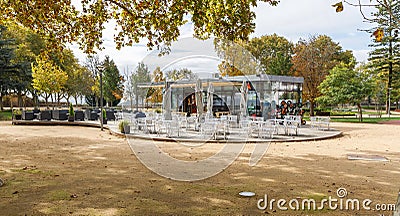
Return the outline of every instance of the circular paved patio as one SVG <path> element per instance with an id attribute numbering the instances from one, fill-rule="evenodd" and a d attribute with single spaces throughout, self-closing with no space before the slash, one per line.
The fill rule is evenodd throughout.
<path id="1" fill-rule="evenodd" d="M 319 130 L 315 128 L 312 128 L 308 125 L 303 126 L 298 129 L 298 135 L 284 135 L 282 131 L 278 134 L 273 134 L 271 138 L 264 138 L 250 137 L 245 134 L 238 128 L 233 128 L 227 136 L 225 140 L 222 135 L 217 135 L 215 140 L 210 137 L 202 136 L 200 132 L 192 130 L 188 130 L 182 129 L 179 136 L 167 137 L 166 134 L 160 133 L 146 133 L 142 131 L 135 130 L 128 134 L 119 133 L 118 122 L 114 121 L 108 121 L 108 124 L 103 127 L 109 130 L 112 134 L 120 136 L 126 136 L 127 138 L 131 138 L 161 141 L 184 142 L 198 142 L 221 143 L 240 143 L 247 142 L 251 143 L 276 142 L 289 142 L 308 141 L 328 139 L 337 137 L 342 135 L 342 132 L 333 128 L 323 130 Z M 97 121 L 77 121 L 73 122 L 63 121 L 39 121 L 35 120 L 31 121 L 15 120 L 11 124 L 18 125 L 62 125 L 77 126 L 100 127 L 100 123 Z"/>

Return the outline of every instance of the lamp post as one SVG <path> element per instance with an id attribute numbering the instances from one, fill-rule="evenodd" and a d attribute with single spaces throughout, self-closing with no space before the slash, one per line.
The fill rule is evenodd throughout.
<path id="1" fill-rule="evenodd" d="M 103 86 L 102 81 L 102 75 L 104 68 L 102 65 L 99 65 L 97 68 L 99 72 L 100 78 L 100 123 L 101 131 L 105 130 L 103 128 L 103 89 L 102 84 Z"/>
<path id="2" fill-rule="evenodd" d="M 390 95 L 392 88 L 388 88 L 388 101 L 389 105 L 388 106 L 388 115 L 389 119 L 391 114 L 390 113 L 391 104 Z"/>

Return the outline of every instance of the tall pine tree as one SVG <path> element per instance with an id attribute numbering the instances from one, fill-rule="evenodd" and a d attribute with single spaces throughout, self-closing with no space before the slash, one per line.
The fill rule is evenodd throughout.
<path id="1" fill-rule="evenodd" d="M 395 80 L 400 78 L 399 74 L 400 64 L 400 42 L 398 24 L 396 20 L 400 19 L 400 4 L 394 0 L 387 0 L 389 9 L 380 5 L 376 7 L 377 11 L 372 14 L 374 18 L 370 21 L 378 26 L 366 31 L 374 35 L 379 31 L 383 31 L 383 36 L 381 39 L 376 37 L 371 45 L 369 46 L 375 48 L 369 55 L 369 59 L 372 69 L 375 70 L 377 77 L 387 83 L 386 88 L 386 112 L 389 113 L 389 92 L 391 89 L 397 92 L 399 86 L 393 84 L 399 81 Z"/>
<path id="2" fill-rule="evenodd" d="M 115 64 L 113 60 L 108 56 L 106 56 L 104 61 L 103 64 L 104 69 L 103 72 L 103 90 L 104 98 L 110 106 L 115 106 L 118 104 L 122 97 L 123 93 L 123 82 L 124 82 L 123 78 L 120 74 L 118 68 Z"/>
<path id="3" fill-rule="evenodd" d="M 13 63 L 14 53 L 14 41 L 10 39 L 6 38 L 4 34 L 6 30 L 5 26 L 0 25 L 0 110 L 3 110 L 3 97 L 8 94 L 9 94 L 11 90 L 15 89 L 16 84 L 17 84 L 16 80 L 19 68 L 17 64 Z"/>

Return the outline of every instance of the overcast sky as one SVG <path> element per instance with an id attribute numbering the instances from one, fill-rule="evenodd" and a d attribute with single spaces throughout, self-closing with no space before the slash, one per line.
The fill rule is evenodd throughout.
<path id="1" fill-rule="evenodd" d="M 334 8 L 330 6 L 340 0 L 282 0 L 275 8 L 263 2 L 259 2 L 258 7 L 253 9 L 256 13 L 256 30 L 250 37 L 256 37 L 268 34 L 276 33 L 286 38 L 295 43 L 301 38 L 307 39 L 309 36 L 325 34 L 332 38 L 342 46 L 344 50 L 352 50 L 358 61 L 366 61 L 369 49 L 368 45 L 372 42 L 369 34 L 360 30 L 370 29 L 372 25 L 365 22 L 362 17 L 359 8 L 350 6 L 345 4 L 344 12 L 336 13 Z M 125 47 L 120 50 L 116 50 L 113 40 L 114 31 L 108 29 L 113 29 L 113 24 L 109 23 L 109 27 L 104 33 L 104 43 L 105 49 L 99 53 L 102 60 L 105 55 L 109 55 L 116 63 L 122 73 L 126 70 L 132 71 L 137 64 L 145 58 L 149 59 L 149 54 L 154 56 L 157 51 L 152 53 L 146 49 L 145 43 L 136 44 L 132 47 Z M 190 23 L 181 28 L 181 35 L 183 39 L 192 36 L 192 29 Z M 71 46 L 76 56 L 83 62 L 86 56 L 75 46 Z M 212 71 L 215 70 L 216 61 L 209 58 L 208 68 Z M 207 65 L 201 60 L 192 58 L 191 62 L 198 63 L 202 62 L 202 65 Z M 365 8 L 365 14 L 369 16 L 371 9 Z M 204 68 L 197 68 L 200 73 L 204 72 Z M 190 64 L 186 58 L 184 65 Z M 206 51 L 206 55 L 210 54 Z"/>

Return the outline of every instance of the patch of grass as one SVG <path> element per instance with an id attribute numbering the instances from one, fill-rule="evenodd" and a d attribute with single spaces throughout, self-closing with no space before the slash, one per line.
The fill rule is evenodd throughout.
<path id="1" fill-rule="evenodd" d="M 328 199 L 329 197 L 327 195 L 318 193 L 312 193 L 314 194 L 310 194 L 306 195 L 307 200 L 308 199 L 312 199 L 316 201 L 320 201 L 324 199 Z"/>
<path id="2" fill-rule="evenodd" d="M 5 121 L 6 121 L 12 120 L 12 114 L 11 110 L 3 110 L 5 111 L 0 111 L 0 120 Z"/>
<path id="3" fill-rule="evenodd" d="M 331 121 L 334 122 L 339 122 L 356 123 L 370 123 L 375 124 L 386 121 L 395 120 L 400 120 L 400 117 L 395 117 L 387 118 L 389 117 L 379 118 L 373 118 L 363 117 L 363 122 L 359 122 L 359 119 L 357 118 L 331 118 Z"/>
<path id="4" fill-rule="evenodd" d="M 71 196 L 67 191 L 63 190 L 55 190 L 57 191 L 52 191 L 48 194 L 49 195 L 45 197 L 47 197 L 51 200 L 53 201 L 64 200 L 69 200 Z"/>
<path id="5" fill-rule="evenodd" d="M 35 167 L 29 167 L 25 169 L 11 169 L 12 171 L 21 173 L 34 174 L 41 174 L 47 176 L 56 174 L 52 171 L 44 171 L 40 170 Z"/>
<path id="6" fill-rule="evenodd" d="M 331 116 L 353 116 L 357 113 L 355 112 L 350 112 L 352 111 L 344 112 L 332 111 L 331 114 Z"/>

